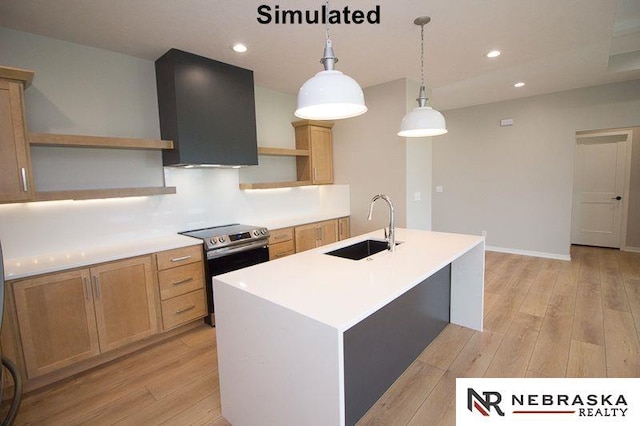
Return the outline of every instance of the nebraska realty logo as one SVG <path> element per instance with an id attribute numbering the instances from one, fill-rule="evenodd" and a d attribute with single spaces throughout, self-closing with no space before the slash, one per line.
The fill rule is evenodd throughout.
<path id="1" fill-rule="evenodd" d="M 456 379 L 456 407 L 457 425 L 482 425 L 504 422 L 511 424 L 536 424 L 549 423 L 567 425 L 588 425 L 616 423 L 626 425 L 640 425 L 640 383 L 640 379 L 559 379 Z"/>

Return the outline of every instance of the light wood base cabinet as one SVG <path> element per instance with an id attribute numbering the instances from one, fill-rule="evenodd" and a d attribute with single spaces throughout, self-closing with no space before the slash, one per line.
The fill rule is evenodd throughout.
<path id="1" fill-rule="evenodd" d="M 53 274 L 17 281 L 13 285 L 17 319 L 28 378 L 49 373 L 77 362 L 120 347 L 158 332 L 154 291 L 155 285 L 151 272 L 151 256 L 146 256 L 111 263 L 91 268 Z"/>
<path id="2" fill-rule="evenodd" d="M 22 280 L 13 284 L 15 303 L 19 329 L 28 377 L 36 377 L 59 369 L 99 354 L 100 352 L 92 291 L 89 283 L 90 277 L 89 269 L 48 275 L 33 279 Z"/>
<path id="3" fill-rule="evenodd" d="M 197 325 L 207 312 L 204 288 L 204 270 L 202 246 L 195 245 L 187 247 L 80 268 L 6 282 L 4 318 L 1 332 L 3 352 L 15 362 L 22 377 L 25 391 L 30 391 L 86 370 L 181 333 Z"/>
<path id="4" fill-rule="evenodd" d="M 338 238 L 340 241 L 345 239 L 350 238 L 350 218 L 348 217 L 343 217 L 338 219 Z"/>
<path id="5" fill-rule="evenodd" d="M 272 260 L 290 255 L 295 253 L 294 236 L 294 228 L 289 227 L 275 230 L 270 230 L 269 245 L 269 259 Z"/>
<path id="6" fill-rule="evenodd" d="M 207 316 L 207 305 L 206 301 L 203 256 L 203 251 L 201 245 L 188 247 L 165 251 L 156 254 L 161 303 L 162 319 L 163 330 L 168 330 L 197 319 Z"/>
<path id="7" fill-rule="evenodd" d="M 207 313 L 206 298 L 204 288 L 178 296 L 162 302 L 163 329 L 170 329 L 199 318 L 203 318 Z"/>
<path id="8" fill-rule="evenodd" d="M 101 352 L 106 352 L 157 333 L 158 331 L 155 296 L 156 285 L 152 275 L 150 255 L 111 263 L 90 269 L 93 285 L 96 319 Z"/>
<path id="9" fill-rule="evenodd" d="M 295 245 L 296 253 L 318 247 L 338 241 L 338 219 L 333 219 L 331 220 L 308 224 L 295 227 Z"/>

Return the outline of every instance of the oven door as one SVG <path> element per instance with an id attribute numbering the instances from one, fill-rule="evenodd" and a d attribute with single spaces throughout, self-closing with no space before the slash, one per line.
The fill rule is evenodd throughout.
<path id="1" fill-rule="evenodd" d="M 215 324 L 213 290 L 213 277 L 218 275 L 265 262 L 269 260 L 268 241 L 264 240 L 244 245 L 209 251 L 207 255 L 206 271 L 208 280 L 208 284 L 206 287 L 209 315 L 204 320 L 213 327 Z"/>
<path id="2" fill-rule="evenodd" d="M 268 246 L 268 240 L 263 240 L 243 245 L 220 249 L 207 252 L 207 261 L 209 268 L 209 272 L 210 276 L 214 276 L 264 262 L 269 261 Z"/>

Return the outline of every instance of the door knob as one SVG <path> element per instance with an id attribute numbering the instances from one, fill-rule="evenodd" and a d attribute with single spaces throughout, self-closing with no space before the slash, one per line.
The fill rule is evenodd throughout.
<path id="1" fill-rule="evenodd" d="M 622 198 L 621 196 L 617 196 L 613 198 L 610 199 L 615 200 L 621 200 Z"/>

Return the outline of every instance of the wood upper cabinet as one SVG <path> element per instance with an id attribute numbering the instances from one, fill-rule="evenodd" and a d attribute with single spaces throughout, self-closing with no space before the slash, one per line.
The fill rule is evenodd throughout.
<path id="1" fill-rule="evenodd" d="M 0 203 L 27 201 L 32 198 L 32 189 L 31 166 L 24 103 L 24 88 L 33 76 L 33 72 L 11 68 L 0 67 Z"/>
<path id="2" fill-rule="evenodd" d="M 13 289 L 19 329 L 27 374 L 30 378 L 42 375 L 94 356 L 100 353 L 89 271 L 89 269 L 47 275 L 32 279 L 27 279 L 13 283 Z"/>
<path id="3" fill-rule="evenodd" d="M 150 255 L 79 270 L 44 275 L 36 278 L 16 281 L 12 284 L 21 343 L 28 377 L 35 378 L 151 335 L 157 333 L 155 282 L 152 275 Z"/>
<path id="4" fill-rule="evenodd" d="M 309 181 L 313 184 L 329 184 L 333 183 L 333 162 L 332 139 L 332 132 L 333 122 L 327 122 L 307 120 L 302 120 L 291 123 L 295 129 L 296 149 L 311 151 L 308 157 L 296 157 L 297 171 L 297 181 Z"/>
<path id="5" fill-rule="evenodd" d="M 303 225 L 295 227 L 295 244 L 296 252 L 300 252 L 332 243 L 338 241 L 338 220 L 336 219 L 331 220 Z"/>
<path id="6" fill-rule="evenodd" d="M 156 314 L 155 283 L 152 274 L 150 255 L 115 262 L 95 267 L 90 269 L 92 279 L 96 318 L 101 352 L 105 352 L 154 334 L 158 331 Z"/>

